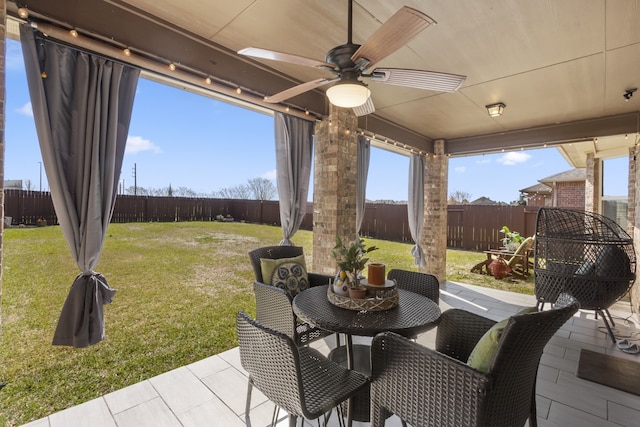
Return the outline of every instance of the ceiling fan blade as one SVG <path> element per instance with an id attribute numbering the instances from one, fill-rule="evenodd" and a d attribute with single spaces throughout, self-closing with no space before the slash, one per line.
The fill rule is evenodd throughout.
<path id="1" fill-rule="evenodd" d="M 355 113 L 355 115 L 359 117 L 374 113 L 375 109 L 371 96 L 369 96 L 369 97 L 365 103 L 357 107 L 352 108 L 354 113 Z"/>
<path id="2" fill-rule="evenodd" d="M 405 6 L 397 12 L 369 37 L 361 47 L 352 55 L 351 59 L 363 69 L 369 68 L 406 44 L 418 34 L 432 24 L 437 23 L 432 18 L 417 10 Z"/>
<path id="3" fill-rule="evenodd" d="M 465 76 L 447 73 L 419 70 L 388 68 L 377 68 L 371 73 L 370 77 L 371 81 L 434 91 L 451 92 L 457 91 L 462 85 L 466 78 Z"/>
<path id="4" fill-rule="evenodd" d="M 320 78 L 315 80 L 304 83 L 285 90 L 278 93 L 269 97 L 265 97 L 264 101 L 268 103 L 278 103 L 308 91 L 319 87 L 339 79 L 337 78 L 328 79 L 324 78 Z"/>
<path id="5" fill-rule="evenodd" d="M 305 66 L 319 68 L 328 68 L 332 70 L 335 69 L 335 65 L 330 63 L 292 54 L 252 47 L 248 47 L 238 51 L 238 54 L 264 59 L 280 61 Z"/>

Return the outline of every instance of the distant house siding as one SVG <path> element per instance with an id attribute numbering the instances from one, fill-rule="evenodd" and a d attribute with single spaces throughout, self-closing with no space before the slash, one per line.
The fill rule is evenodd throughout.
<path id="1" fill-rule="evenodd" d="M 555 189 L 557 194 L 556 201 L 556 207 L 568 208 L 583 209 L 585 208 L 585 186 L 584 182 L 558 182 Z"/>

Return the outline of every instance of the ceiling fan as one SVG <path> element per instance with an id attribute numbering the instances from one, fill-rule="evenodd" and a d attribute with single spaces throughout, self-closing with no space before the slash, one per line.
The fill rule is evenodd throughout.
<path id="1" fill-rule="evenodd" d="M 432 24 L 436 23 L 433 19 L 418 10 L 405 6 L 398 11 L 367 39 L 363 45 L 354 44 L 352 40 L 353 0 L 348 0 L 348 40 L 346 44 L 335 47 L 328 52 L 324 61 L 266 49 L 250 47 L 238 51 L 239 54 L 264 59 L 280 61 L 327 70 L 335 75 L 330 78 L 321 78 L 297 85 L 271 96 L 265 98 L 265 102 L 278 103 L 311 90 L 333 82 L 337 83 L 326 91 L 327 96 L 332 104 L 345 108 L 353 108 L 357 116 L 369 114 L 375 111 L 370 95 L 370 90 L 361 78 L 375 82 L 443 92 L 454 92 L 460 88 L 467 76 L 431 71 L 396 68 L 373 68 L 374 65 L 406 44 L 418 34 Z"/>

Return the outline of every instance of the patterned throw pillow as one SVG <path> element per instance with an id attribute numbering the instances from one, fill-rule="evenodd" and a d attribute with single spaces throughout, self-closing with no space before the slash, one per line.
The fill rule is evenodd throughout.
<path id="1" fill-rule="evenodd" d="M 306 270 L 305 256 L 302 253 L 301 255 L 289 258 L 278 258 L 274 259 L 266 258 L 260 258 L 260 263 L 261 269 L 262 279 L 265 284 L 272 285 L 271 281 L 274 272 L 279 265 L 283 263 L 290 262 L 295 262 L 301 265 Z"/>
<path id="2" fill-rule="evenodd" d="M 309 288 L 309 282 L 306 270 L 300 263 L 294 262 L 286 262 L 277 266 L 272 276 L 271 281 L 272 286 L 278 287 L 288 292 L 291 297 L 293 297 L 302 291 Z"/>

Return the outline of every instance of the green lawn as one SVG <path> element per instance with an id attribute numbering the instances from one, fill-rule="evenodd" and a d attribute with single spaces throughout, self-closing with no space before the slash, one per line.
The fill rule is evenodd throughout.
<path id="1" fill-rule="evenodd" d="M 70 286 L 79 271 L 72 259 L 59 227 L 5 229 L 4 240 L 2 306 L 2 328 L 0 332 L 0 380 L 8 382 L 0 394 L 0 425 L 13 426 L 25 423 L 236 346 L 234 316 L 239 309 L 254 315 L 255 305 L 252 290 L 253 275 L 246 252 L 256 247 L 277 244 L 283 237 L 278 227 L 237 223 L 189 223 L 145 223 L 111 224 L 98 268 L 118 292 L 112 304 L 105 306 L 106 338 L 100 344 L 84 349 L 51 346 L 51 342 L 59 314 Z M 532 293 L 532 282 L 498 281 L 490 277 L 469 273 L 472 266 L 485 256 L 480 253 L 449 250 L 446 279 L 522 292 Z M 415 269 L 410 251 L 412 245 L 368 239 L 366 244 L 374 244 L 381 249 L 372 253 L 372 259 L 397 268 Z M 304 247 L 307 261 L 311 262 L 312 233 L 300 230 L 293 240 Z"/>

